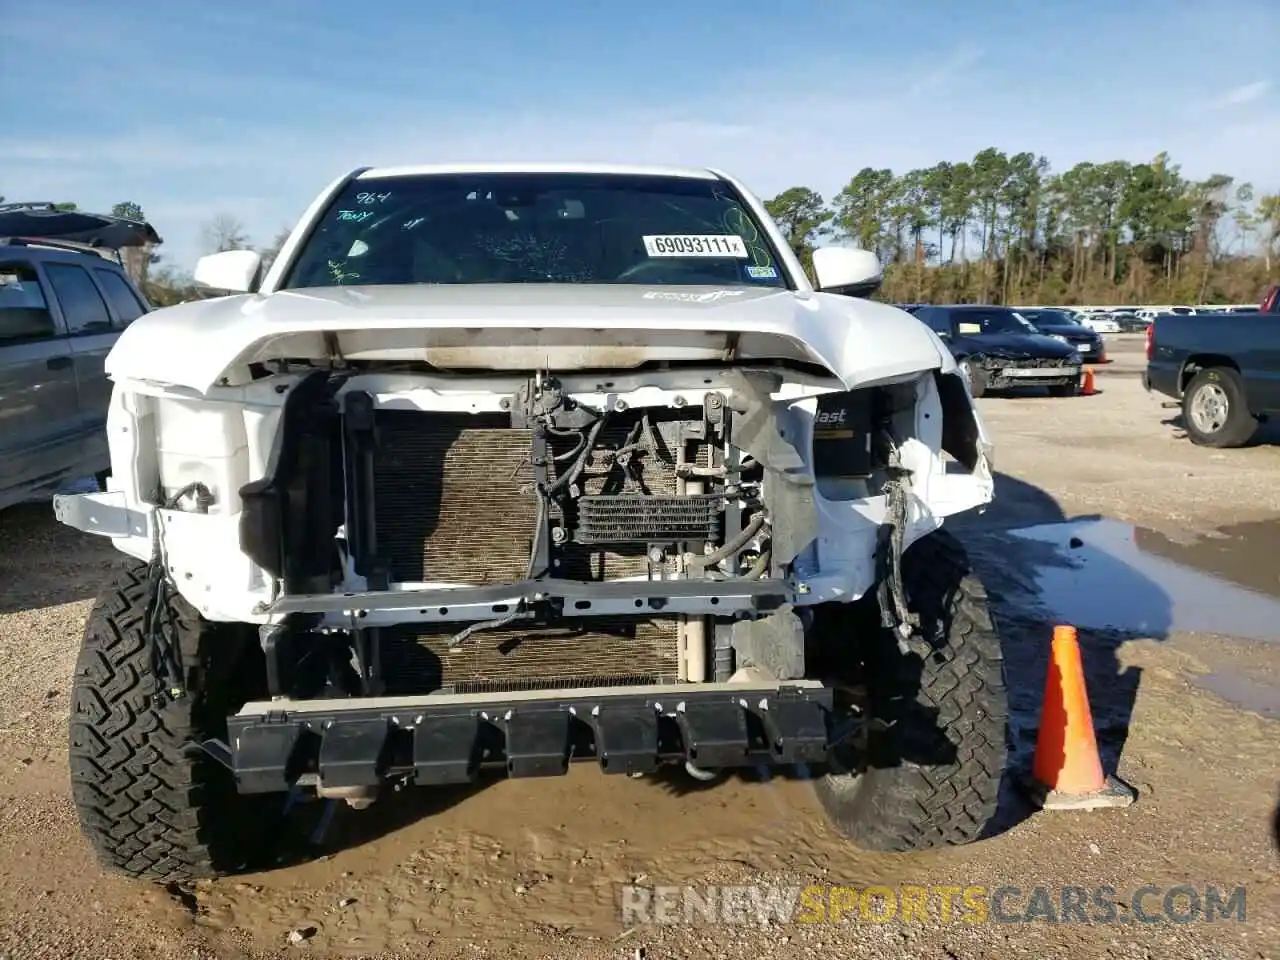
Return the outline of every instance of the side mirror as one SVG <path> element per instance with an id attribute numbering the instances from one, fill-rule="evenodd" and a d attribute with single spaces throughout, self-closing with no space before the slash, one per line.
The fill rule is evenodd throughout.
<path id="1" fill-rule="evenodd" d="M 256 287 L 262 263 L 261 254 L 252 250 L 231 250 L 208 255 L 199 259 L 194 271 L 194 280 L 199 285 L 217 290 L 237 293 L 250 292 Z"/>
<path id="2" fill-rule="evenodd" d="M 813 251 L 813 264 L 819 290 L 855 297 L 868 297 L 880 287 L 882 280 L 882 268 L 875 254 L 869 250 L 847 247 L 821 247 Z"/>

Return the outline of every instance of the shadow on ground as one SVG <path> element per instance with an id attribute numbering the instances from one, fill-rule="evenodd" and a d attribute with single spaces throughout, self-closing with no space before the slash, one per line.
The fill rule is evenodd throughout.
<path id="1" fill-rule="evenodd" d="M 1258 425 L 1258 429 L 1246 444 L 1244 448 L 1263 446 L 1280 446 L 1280 420 L 1271 419 Z M 1187 436 L 1181 412 L 1177 411 L 1161 420 L 1162 425 L 1172 428 L 1174 436 L 1178 439 L 1186 440 Z"/>
<path id="2" fill-rule="evenodd" d="M 113 548 L 109 538 L 89 535 L 56 522 L 50 502 L 17 505 L 0 512 L 0 534 L 6 547 L 0 554 L 0 615 L 92 599 L 110 582 L 115 569 L 127 559 Z"/>

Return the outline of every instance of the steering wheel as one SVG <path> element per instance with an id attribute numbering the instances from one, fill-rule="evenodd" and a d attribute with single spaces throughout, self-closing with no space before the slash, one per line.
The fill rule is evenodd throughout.
<path id="1" fill-rule="evenodd" d="M 692 273 L 698 271 L 701 265 L 673 260 L 661 260 L 649 259 L 638 262 L 627 268 L 615 277 L 615 282 L 620 282 L 632 280 L 656 269 L 665 271 L 675 269 L 685 273 Z M 707 282 L 715 283 L 724 282 L 716 277 Z"/>

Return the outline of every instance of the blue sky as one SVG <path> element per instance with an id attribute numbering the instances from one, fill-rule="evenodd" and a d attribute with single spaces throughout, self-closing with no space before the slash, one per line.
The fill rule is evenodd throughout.
<path id="1" fill-rule="evenodd" d="M 830 197 L 862 166 L 907 168 L 967 157 L 987 146 L 1044 153 L 1058 170 L 1084 159 L 1146 159 L 1166 149 L 1191 177 L 1224 171 L 1263 189 L 1280 190 L 1279 4 L 1272 0 L 1220 0 L 1215 5 L 1168 0 L 906 0 L 898 3 L 623 0 L 474 0 L 456 5 L 396 0 L 119 0 L 0 0 L 0 88 L 5 106 L 0 132 L 0 193 L 12 199 L 69 200 L 100 210 L 123 198 L 139 202 L 165 239 L 165 261 L 188 269 L 200 252 L 200 225 L 221 211 L 239 215 L 258 243 L 290 224 L 328 181 L 352 166 L 461 160 L 579 159 L 724 166 L 766 197 L 794 184 L 810 185 Z"/>

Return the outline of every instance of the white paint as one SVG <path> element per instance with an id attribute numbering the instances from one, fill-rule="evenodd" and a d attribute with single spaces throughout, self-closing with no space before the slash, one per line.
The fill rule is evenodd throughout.
<path id="1" fill-rule="evenodd" d="M 835 246 L 817 248 L 813 253 L 814 270 L 820 289 L 835 290 L 863 285 L 880 280 L 883 270 L 874 252 L 863 249 Z"/>
<path id="2" fill-rule="evenodd" d="M 236 293 L 249 292 L 262 264 L 262 257 L 256 250 L 229 250 L 199 258 L 192 276 L 197 284 L 211 289 Z"/>
<path id="3" fill-rule="evenodd" d="M 244 295 L 185 303 L 144 315 L 124 330 L 105 363 L 112 379 L 147 381 L 189 388 L 203 394 L 224 379 L 231 384 L 247 383 L 248 363 L 281 357 L 322 359 L 328 354 L 324 334 L 334 334 L 344 357 L 431 362 L 431 350 L 447 349 L 450 364 L 458 363 L 458 348 L 520 347 L 530 350 L 573 348 L 580 352 L 579 365 L 598 365 L 611 348 L 630 343 L 641 351 L 631 361 L 721 356 L 735 337 L 737 363 L 800 360 L 827 368 L 848 388 L 905 373 L 929 369 L 954 370 L 954 359 L 933 333 L 909 314 L 890 306 L 837 295 L 776 289 L 744 288 L 740 296 L 705 298 L 722 287 L 687 287 L 671 292 L 693 294 L 690 300 L 651 299 L 652 289 L 627 285 L 517 284 L 503 285 L 411 285 L 319 288 L 266 295 Z M 478 357 L 467 367 L 486 368 L 497 361 Z"/>

